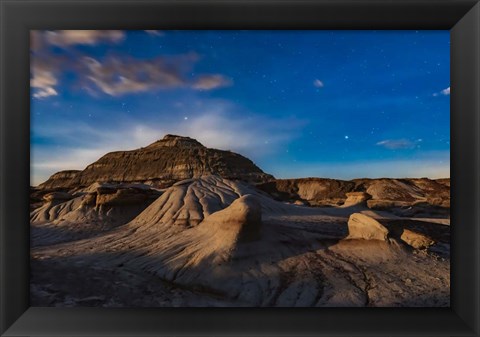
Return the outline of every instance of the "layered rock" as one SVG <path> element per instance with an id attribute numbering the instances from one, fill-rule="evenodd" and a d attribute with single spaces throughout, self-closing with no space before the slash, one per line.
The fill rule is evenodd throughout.
<path id="1" fill-rule="evenodd" d="M 39 185 L 40 188 L 45 189 L 51 189 L 66 188 L 77 187 L 78 175 L 82 172 L 79 170 L 63 170 L 65 171 L 60 171 L 54 174 L 43 184 Z"/>
<path id="2" fill-rule="evenodd" d="M 450 208 L 450 179 L 433 180 L 426 178 L 392 179 L 388 178 L 370 179 L 356 179 L 349 181 L 319 178 L 303 178 L 299 179 L 279 179 L 260 184 L 257 187 L 268 193 L 277 200 L 291 202 L 297 202 L 315 206 L 333 206 L 359 204 L 366 204 L 369 208 L 378 210 L 393 209 L 400 215 L 418 212 L 434 212 L 444 214 L 443 209 Z"/>
<path id="3" fill-rule="evenodd" d="M 132 222 L 132 225 L 139 226 L 144 228 L 151 227 L 158 229 L 172 231 L 176 231 L 196 226 L 206 218 L 228 207 L 237 199 L 246 195 L 253 195 L 257 199 L 261 200 L 262 209 L 267 212 L 274 212 L 282 214 L 288 206 L 274 201 L 251 186 L 245 183 L 238 181 L 232 181 L 216 176 L 204 176 L 199 178 L 182 181 L 175 184 L 168 189 Z"/>
<path id="4" fill-rule="evenodd" d="M 234 180 L 241 180 L 252 183 L 264 182 L 274 178 L 270 175 L 266 174 L 249 159 L 239 154 L 233 152 L 207 148 L 193 138 L 171 135 L 167 135 L 162 139 L 155 142 L 144 148 L 128 151 L 120 151 L 108 153 L 95 162 L 86 167 L 84 171 L 64 171 L 54 174 L 45 182 L 38 186 L 43 189 L 60 188 L 77 188 L 83 186 L 88 186 L 96 182 L 102 182 L 123 183 L 128 182 L 145 183 L 160 187 L 168 187 L 177 181 L 212 174 Z"/>
<path id="5" fill-rule="evenodd" d="M 72 199 L 73 197 L 70 193 L 57 191 L 55 192 L 48 193 L 43 196 L 43 200 L 47 202 L 64 201 Z"/>
<path id="6" fill-rule="evenodd" d="M 78 192 L 74 194 L 63 192 L 51 192 L 43 196 L 44 203 L 31 212 L 30 216 L 32 245 L 43 245 L 90 237 L 124 224 L 132 220 L 157 198 L 162 194 L 154 189 L 137 188 L 119 185 L 114 187 L 110 185 L 95 184 L 88 188 L 89 192 Z"/>
<path id="7" fill-rule="evenodd" d="M 268 193 L 277 200 L 293 202 L 299 201 L 309 205 L 317 206 L 332 205 L 340 205 L 344 203 L 346 197 L 346 193 L 353 191 L 356 183 L 347 181 L 322 178 L 302 178 L 300 179 L 278 179 L 258 185 L 258 188 Z"/>

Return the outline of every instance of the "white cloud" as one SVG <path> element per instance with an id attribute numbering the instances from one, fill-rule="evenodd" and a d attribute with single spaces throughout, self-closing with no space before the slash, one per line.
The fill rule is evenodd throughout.
<path id="1" fill-rule="evenodd" d="M 200 75 L 195 81 L 192 86 L 194 89 L 201 90 L 210 90 L 214 89 L 228 86 L 232 85 L 232 81 L 224 76 L 219 74 L 214 74 L 212 75 Z"/>
<path id="2" fill-rule="evenodd" d="M 80 87 L 93 96 L 102 93 L 112 96 L 120 96 L 125 94 L 177 88 L 188 88 L 202 91 L 215 89 L 232 85 L 232 80 L 222 74 L 203 74 L 191 79 L 189 75 L 195 64 L 199 59 L 199 55 L 193 52 L 179 55 L 161 56 L 150 59 L 137 59 L 126 56 L 112 56 L 101 59 L 96 59 L 88 56 L 80 50 L 69 50 L 75 45 L 94 45 L 107 42 L 116 43 L 125 40 L 125 32 L 120 30 L 65 30 L 45 31 L 37 30 L 31 32 L 30 41 L 32 54 L 32 74 L 31 85 L 34 89 L 33 98 L 45 98 L 51 96 L 58 95 L 56 88 L 63 72 L 67 70 L 74 72 L 79 83 L 75 83 L 76 87 Z M 50 46 L 55 46 L 67 49 L 76 57 L 60 56 L 54 53 Z M 165 33 L 158 30 L 145 30 L 149 35 L 160 36 Z M 39 83 L 49 81 L 49 85 Z"/>
<path id="3" fill-rule="evenodd" d="M 46 97 L 54 96 L 58 95 L 58 92 L 52 87 L 48 87 L 40 89 L 33 94 L 33 97 L 39 99 L 48 98 Z"/>
<path id="4" fill-rule="evenodd" d="M 142 60 L 111 58 L 102 62 L 90 57 L 84 57 L 84 63 L 87 69 L 86 77 L 105 93 L 112 96 L 116 96 L 128 93 L 142 92 L 155 89 L 164 89 L 180 87 L 184 85 L 185 81 L 181 72 L 182 68 L 190 65 L 187 65 L 196 59 L 195 55 L 179 57 L 183 58 L 183 62 L 174 63 L 170 62 L 163 58 L 159 58 L 148 60 Z"/>
<path id="5" fill-rule="evenodd" d="M 434 93 L 433 96 L 436 97 L 440 95 L 447 96 L 451 95 L 450 94 L 450 87 L 448 87 L 444 89 L 437 93 Z"/>
<path id="6" fill-rule="evenodd" d="M 151 35 L 156 36 L 163 36 L 166 34 L 163 31 L 159 30 L 145 30 L 145 32 Z"/>
<path id="7" fill-rule="evenodd" d="M 205 74 L 191 80 L 186 74 L 193 66 L 199 57 L 196 52 L 168 57 L 158 57 L 153 59 L 143 60 L 128 58 L 122 58 L 112 57 L 102 61 L 89 57 L 83 57 L 84 65 L 86 69 L 82 76 L 85 76 L 94 87 L 89 87 L 89 92 L 93 92 L 97 89 L 106 94 L 113 96 L 118 96 L 130 93 L 134 93 L 166 89 L 183 88 L 191 88 L 197 90 L 211 90 L 231 85 L 232 81 L 223 75 L 217 74 Z"/>
<path id="8" fill-rule="evenodd" d="M 318 88 L 322 88 L 324 87 L 324 83 L 320 80 L 319 79 L 315 79 L 313 83 L 314 86 Z"/>
<path id="9" fill-rule="evenodd" d="M 129 150 L 146 146 L 161 138 L 166 134 L 175 134 L 194 138 L 207 147 L 233 151 L 241 154 L 253 160 L 259 159 L 266 154 L 271 153 L 279 149 L 281 145 L 295 137 L 300 122 L 291 120 L 287 121 L 278 119 L 271 120 L 256 116 L 249 118 L 231 117 L 226 111 L 229 107 L 218 102 L 214 102 L 210 104 L 205 104 L 201 111 L 185 120 L 184 114 L 180 114 L 177 120 L 151 122 L 125 121 L 118 125 L 110 125 L 107 129 L 80 123 L 64 124 L 60 127 L 53 125 L 41 128 L 33 128 L 35 136 L 51 138 L 55 139 L 57 143 L 70 144 L 54 148 L 40 145 L 32 144 L 32 184 L 36 185 L 44 181 L 52 174 L 61 170 L 82 169 L 108 152 L 122 150 Z"/>
<path id="10" fill-rule="evenodd" d="M 392 150 L 403 149 L 411 149 L 416 147 L 417 143 L 417 141 L 413 141 L 406 139 L 386 139 L 388 140 L 383 140 L 376 143 L 376 145 Z"/>
<path id="11" fill-rule="evenodd" d="M 58 91 L 54 88 L 57 86 L 58 82 L 53 70 L 47 65 L 36 64 L 34 63 L 32 67 L 32 72 L 30 81 L 30 85 L 33 90 L 33 97 L 39 99 L 45 98 L 58 95 Z"/>
<path id="12" fill-rule="evenodd" d="M 45 37 L 47 43 L 63 48 L 75 45 L 95 45 L 100 42 L 106 42 L 117 43 L 123 40 L 125 37 L 124 31 L 118 30 L 58 30 L 54 31 L 47 31 Z"/>
<path id="13" fill-rule="evenodd" d="M 125 126 L 116 132 L 93 128 L 85 124 L 77 123 L 60 128 L 53 126 L 39 130 L 35 130 L 36 134 L 57 139 L 69 145 L 58 146 L 53 148 L 32 144 L 31 149 L 31 167 L 32 171 L 31 182 L 34 186 L 43 182 L 54 173 L 63 170 L 82 170 L 89 164 L 97 160 L 106 153 L 119 150 L 130 150 L 144 146 L 153 142 L 158 138 L 158 130 L 151 127 L 139 124 L 129 127 Z"/>

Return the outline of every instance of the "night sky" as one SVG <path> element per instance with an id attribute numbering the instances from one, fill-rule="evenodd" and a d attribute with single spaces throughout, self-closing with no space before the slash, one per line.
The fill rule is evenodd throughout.
<path id="1" fill-rule="evenodd" d="M 366 177 L 449 177 L 450 124 L 449 119 L 450 90 L 449 67 L 450 37 L 448 31 L 36 31 L 31 34 L 31 151 L 32 185 L 40 183 L 59 170 L 82 169 L 109 151 L 133 149 L 147 145 L 169 133 L 192 137 L 209 147 L 235 151 L 251 159 L 262 169 L 278 178 L 321 177 L 348 179 Z"/>

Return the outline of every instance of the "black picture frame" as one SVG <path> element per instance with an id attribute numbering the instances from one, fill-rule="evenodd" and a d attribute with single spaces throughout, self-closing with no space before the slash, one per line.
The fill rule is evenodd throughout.
<path id="1" fill-rule="evenodd" d="M 240 0 L 208 1 L 82 0 L 1 0 L 1 23 L 0 206 L 1 253 L 0 302 L 0 333 L 4 336 L 263 336 L 384 336 L 479 336 L 480 298 L 479 286 L 480 228 L 479 214 L 480 90 L 480 3 L 472 0 L 402 0 L 378 1 L 374 0 L 300 1 L 289 0 L 255 1 Z M 276 308 L 163 308 L 155 309 L 43 308 L 29 307 L 29 218 L 30 152 L 29 35 L 29 29 L 416 29 L 448 29 L 451 33 L 451 206 L 452 232 L 451 279 L 451 308 L 302 308 L 298 309 Z"/>

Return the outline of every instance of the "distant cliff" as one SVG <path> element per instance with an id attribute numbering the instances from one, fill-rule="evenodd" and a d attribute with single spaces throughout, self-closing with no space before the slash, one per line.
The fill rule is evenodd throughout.
<path id="1" fill-rule="evenodd" d="M 364 192 L 368 207 L 378 209 L 397 207 L 408 207 L 414 205 L 427 205 L 445 208 L 450 208 L 450 178 L 433 180 L 426 178 L 415 178 L 395 179 L 389 178 L 367 179 L 356 179 L 348 181 L 322 178 L 302 178 L 298 179 L 279 179 L 257 185 L 257 187 L 266 192 L 279 201 L 298 202 L 315 206 L 334 206 L 343 205 L 348 197 L 347 193 L 358 192 Z"/>

